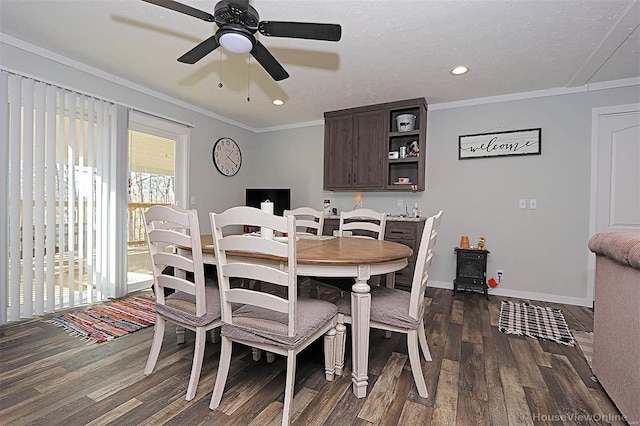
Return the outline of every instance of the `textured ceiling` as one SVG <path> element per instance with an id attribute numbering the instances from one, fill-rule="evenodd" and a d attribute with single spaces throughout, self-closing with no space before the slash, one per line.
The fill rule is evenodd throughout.
<path id="1" fill-rule="evenodd" d="M 229 55 L 220 48 L 193 66 L 175 60 L 217 30 L 214 24 L 137 0 L 0 0 L 0 32 L 204 109 L 255 130 L 320 120 L 324 111 L 423 96 L 432 104 L 537 90 L 580 86 L 590 83 L 640 77 L 640 5 L 637 0 L 449 0 L 251 0 L 263 20 L 298 21 L 341 24 L 342 40 L 336 43 L 319 41 L 258 36 L 291 76 L 277 83 L 248 55 Z M 183 0 L 185 4 L 212 13 L 217 0 Z M 470 73 L 454 78 L 448 71 L 456 64 L 469 65 Z M 271 100 L 279 97 L 287 102 L 283 107 L 272 106 Z"/>

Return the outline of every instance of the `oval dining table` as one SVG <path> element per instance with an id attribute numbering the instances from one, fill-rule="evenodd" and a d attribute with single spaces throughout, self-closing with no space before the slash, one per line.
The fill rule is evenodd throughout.
<path id="1" fill-rule="evenodd" d="M 305 235 L 300 235 L 296 243 L 297 265 L 297 276 L 350 277 L 356 279 L 351 291 L 352 329 L 352 371 L 353 393 L 358 399 L 367 396 L 368 376 L 368 363 L 371 297 L 368 281 L 371 276 L 388 274 L 393 281 L 393 272 L 406 268 L 408 259 L 412 254 L 412 249 L 405 245 L 389 241 L 382 241 L 366 238 Z M 207 264 L 215 264 L 215 252 L 211 235 L 202 235 L 203 262 Z M 240 253 L 243 258 L 255 258 L 257 262 L 282 260 L 277 258 L 270 259 L 248 253 Z M 343 366 L 336 366 L 339 375 Z"/>

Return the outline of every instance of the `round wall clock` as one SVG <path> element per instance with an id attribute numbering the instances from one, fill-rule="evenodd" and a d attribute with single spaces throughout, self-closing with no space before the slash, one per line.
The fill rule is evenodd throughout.
<path id="1" fill-rule="evenodd" d="M 239 170 L 242 163 L 242 157 L 240 149 L 236 142 L 230 138 L 224 137 L 217 140 L 214 145 L 212 151 L 212 160 L 217 170 L 225 176 L 234 176 Z"/>

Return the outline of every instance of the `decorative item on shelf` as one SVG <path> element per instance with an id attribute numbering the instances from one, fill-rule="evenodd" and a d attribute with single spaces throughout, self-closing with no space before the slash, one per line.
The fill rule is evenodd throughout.
<path id="1" fill-rule="evenodd" d="M 484 250 L 485 248 L 486 238 L 484 237 L 479 237 L 478 244 L 477 248 L 479 249 L 477 250 Z"/>
<path id="2" fill-rule="evenodd" d="M 408 144 L 407 152 L 407 156 L 410 157 L 418 157 L 419 155 L 419 146 L 418 141 L 412 141 L 412 142 Z"/>
<path id="3" fill-rule="evenodd" d="M 392 151 L 388 153 L 388 158 L 391 159 L 398 159 L 399 157 L 399 152 L 397 151 Z"/>
<path id="4" fill-rule="evenodd" d="M 469 237 L 466 235 L 462 235 L 460 240 L 459 247 L 462 249 L 469 249 L 470 245 L 469 244 Z"/>
<path id="5" fill-rule="evenodd" d="M 410 178 L 408 177 L 399 177 L 397 183 L 400 184 L 410 184 Z"/>
<path id="6" fill-rule="evenodd" d="M 402 158 L 406 158 L 407 154 L 407 148 L 405 146 L 401 146 L 400 148 L 399 146 L 399 157 Z"/>
<path id="7" fill-rule="evenodd" d="M 411 131 L 414 130 L 414 125 L 416 116 L 412 114 L 402 114 L 397 116 L 396 121 L 397 119 L 397 127 L 399 132 Z"/>
<path id="8" fill-rule="evenodd" d="M 330 214 L 331 212 L 330 199 L 325 199 L 323 205 L 323 211 L 325 216 L 331 215 Z"/>

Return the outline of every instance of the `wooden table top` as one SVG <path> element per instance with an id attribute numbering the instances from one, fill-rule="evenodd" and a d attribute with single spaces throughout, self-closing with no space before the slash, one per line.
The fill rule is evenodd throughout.
<path id="1" fill-rule="evenodd" d="M 379 263 L 405 259 L 411 256 L 413 252 L 408 246 L 396 242 L 350 237 L 324 237 L 314 238 L 310 236 L 300 238 L 297 242 L 296 254 L 298 263 L 311 264 L 354 265 Z M 212 244 L 212 235 L 202 235 L 202 253 L 214 254 L 214 248 Z"/>

